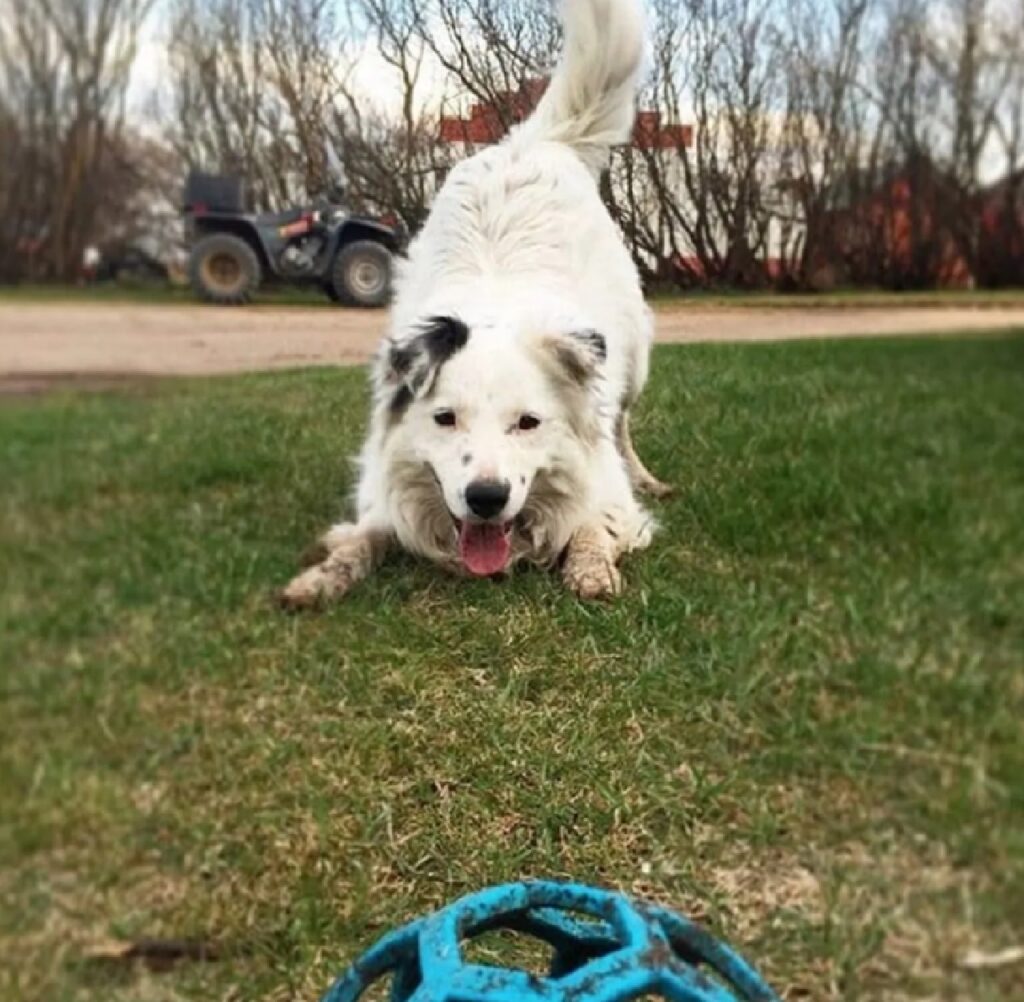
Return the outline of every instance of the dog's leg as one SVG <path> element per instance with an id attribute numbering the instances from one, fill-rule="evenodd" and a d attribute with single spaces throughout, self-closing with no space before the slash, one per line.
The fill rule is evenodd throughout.
<path id="1" fill-rule="evenodd" d="M 279 601 L 282 607 L 289 610 L 309 609 L 341 597 L 366 576 L 378 565 L 385 554 L 392 537 L 389 530 L 360 523 L 336 525 L 321 540 L 319 546 L 326 550 L 326 556 L 294 578 L 279 594 Z"/>
<path id="2" fill-rule="evenodd" d="M 583 599 L 597 599 L 614 597 L 622 591 L 622 577 L 616 565 L 621 552 L 621 547 L 605 526 L 598 522 L 585 524 L 574 533 L 567 546 L 562 571 L 563 579 L 570 590 Z"/>
<path id="3" fill-rule="evenodd" d="M 635 489 L 657 498 L 669 497 L 675 490 L 672 486 L 659 480 L 647 469 L 638 455 L 633 444 L 629 428 L 629 410 L 624 407 L 620 412 L 616 429 L 616 437 L 619 450 L 626 463 L 630 478 Z"/>

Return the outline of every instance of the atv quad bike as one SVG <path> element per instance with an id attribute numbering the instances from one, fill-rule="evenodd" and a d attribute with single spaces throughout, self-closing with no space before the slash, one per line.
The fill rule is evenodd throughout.
<path id="1" fill-rule="evenodd" d="M 397 227 L 375 219 L 352 215 L 328 201 L 275 213 L 246 212 L 243 182 L 239 178 L 191 172 L 185 184 L 184 208 L 190 251 L 188 272 L 191 285 L 200 298 L 219 305 L 247 303 L 261 284 L 275 281 L 319 286 L 332 301 L 352 306 L 381 307 L 389 301 L 393 255 L 400 252 L 402 241 Z"/>

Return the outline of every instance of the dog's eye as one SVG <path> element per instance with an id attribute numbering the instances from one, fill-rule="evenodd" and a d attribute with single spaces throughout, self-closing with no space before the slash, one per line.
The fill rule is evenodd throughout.
<path id="1" fill-rule="evenodd" d="M 535 415 L 526 413 L 520 416 L 517 426 L 520 431 L 529 431 L 537 428 L 541 423 L 540 419 Z"/>
<path id="2" fill-rule="evenodd" d="M 454 411 L 449 409 L 444 409 L 433 413 L 434 420 L 437 425 L 443 427 L 454 427 L 456 423 L 456 416 Z"/>

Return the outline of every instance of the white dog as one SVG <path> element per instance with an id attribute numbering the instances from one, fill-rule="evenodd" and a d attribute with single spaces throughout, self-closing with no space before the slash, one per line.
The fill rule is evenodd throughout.
<path id="1" fill-rule="evenodd" d="M 643 466 L 630 443 L 628 415 L 647 378 L 652 326 L 635 267 L 598 194 L 597 179 L 612 146 L 629 138 L 645 42 L 641 0 L 566 0 L 564 55 L 535 113 L 498 145 L 477 154 L 453 168 L 398 277 L 389 333 L 374 364 L 372 422 L 360 459 L 356 522 L 335 525 L 322 540 L 324 559 L 295 578 L 282 593 L 283 604 L 296 609 L 340 596 L 371 571 L 393 542 L 455 571 L 494 576 L 521 561 L 561 567 L 565 582 L 580 597 L 597 598 L 620 592 L 619 557 L 649 544 L 654 522 L 635 499 L 634 488 L 658 494 L 668 491 Z"/>

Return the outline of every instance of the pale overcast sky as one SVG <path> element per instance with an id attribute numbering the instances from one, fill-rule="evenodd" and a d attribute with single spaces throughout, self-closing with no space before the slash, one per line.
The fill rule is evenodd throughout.
<path id="1" fill-rule="evenodd" d="M 131 111 L 141 127 L 147 130 L 159 130 L 160 123 L 146 120 L 147 107 L 160 89 L 167 72 L 166 47 L 166 6 L 169 0 L 157 0 L 157 7 L 145 27 L 138 56 L 133 71 L 129 99 Z M 366 100 L 385 112 L 396 113 L 400 110 L 400 89 L 396 73 L 380 56 L 375 42 L 371 37 L 358 53 L 352 76 L 356 89 L 366 96 Z M 422 105 L 435 109 L 443 97 L 451 97 L 446 92 L 446 76 L 442 67 L 427 52 L 421 74 L 419 100 Z M 983 171 L 986 180 L 996 180 L 1005 170 L 1005 159 L 993 142 L 984 158 Z"/>
<path id="2" fill-rule="evenodd" d="M 167 74 L 166 44 L 167 26 L 164 3 L 159 3 L 146 25 L 139 46 L 139 55 L 133 68 L 129 97 L 130 106 L 134 116 L 142 118 L 154 93 L 158 93 Z M 400 110 L 400 90 L 396 72 L 382 58 L 374 40 L 368 39 L 357 54 L 351 77 L 356 88 L 375 105 L 388 112 L 395 113 Z M 427 53 L 424 59 L 419 85 L 421 102 L 436 104 L 445 93 L 445 73 L 439 63 Z"/>

